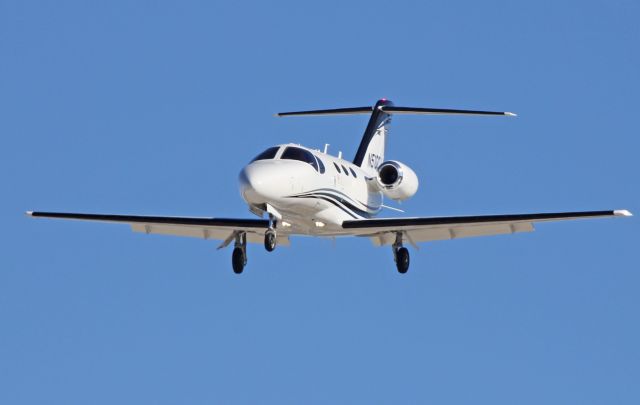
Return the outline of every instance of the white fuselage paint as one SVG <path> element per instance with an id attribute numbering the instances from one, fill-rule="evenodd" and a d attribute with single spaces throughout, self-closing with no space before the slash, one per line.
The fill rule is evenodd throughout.
<path id="1" fill-rule="evenodd" d="M 281 216 L 278 223 L 278 230 L 290 234 L 315 235 L 327 236 L 344 234 L 341 225 L 344 220 L 360 219 L 373 217 L 381 211 L 383 195 L 377 185 L 377 179 L 350 162 L 321 152 L 293 144 L 281 145 L 274 159 L 257 160 L 250 163 L 243 168 L 239 176 L 241 197 L 248 203 L 253 212 L 267 211 L 267 205 Z M 310 152 L 323 163 L 325 169 L 323 173 L 308 163 L 300 160 L 280 159 L 286 147 L 294 147 Z"/>

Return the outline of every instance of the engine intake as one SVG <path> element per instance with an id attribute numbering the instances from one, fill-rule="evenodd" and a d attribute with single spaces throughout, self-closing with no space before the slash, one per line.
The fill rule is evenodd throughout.
<path id="1" fill-rule="evenodd" d="M 379 179 L 382 185 L 387 186 L 392 186 L 397 182 L 400 175 L 398 168 L 391 164 L 387 164 L 380 168 L 379 173 Z"/>
<path id="2" fill-rule="evenodd" d="M 384 195 L 394 200 L 404 200 L 413 196 L 417 191 L 419 183 L 417 176 L 413 170 L 407 166 L 397 161 L 386 161 L 379 166 L 377 180 L 379 186 Z"/>

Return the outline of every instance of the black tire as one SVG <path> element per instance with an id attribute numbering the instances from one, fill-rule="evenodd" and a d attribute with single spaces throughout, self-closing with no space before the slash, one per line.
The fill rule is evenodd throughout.
<path id="1" fill-rule="evenodd" d="M 408 271 L 410 262 L 410 258 L 409 253 L 407 248 L 403 247 L 396 250 L 396 263 L 397 269 L 399 273 L 404 274 Z"/>
<path id="2" fill-rule="evenodd" d="M 245 264 L 245 255 L 242 249 L 243 248 L 238 247 L 234 248 L 232 256 L 232 265 L 234 273 L 238 274 L 242 274 Z"/>
<path id="3" fill-rule="evenodd" d="M 268 252 L 272 252 L 276 247 L 277 241 L 275 232 L 271 231 L 267 231 L 265 234 L 264 244 L 265 248 Z"/>

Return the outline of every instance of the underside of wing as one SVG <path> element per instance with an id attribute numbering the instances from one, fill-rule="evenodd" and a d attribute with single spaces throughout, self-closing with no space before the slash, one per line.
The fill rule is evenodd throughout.
<path id="1" fill-rule="evenodd" d="M 454 239 L 466 237 L 508 234 L 533 231 L 535 223 L 541 222 L 619 216 L 632 216 L 628 210 L 613 210 L 611 211 L 596 211 L 499 215 L 473 216 L 441 217 L 406 218 L 369 219 L 344 221 L 342 227 L 355 235 L 370 237 L 375 245 L 386 245 L 395 243 L 397 234 L 402 234 L 411 244 L 428 241 Z"/>
<path id="2" fill-rule="evenodd" d="M 103 214 L 66 213 L 52 212 L 34 212 L 30 211 L 26 213 L 33 217 L 51 218 L 77 220 L 106 222 L 125 223 L 130 225 L 133 231 L 149 234 L 158 234 L 201 238 L 205 239 L 222 240 L 224 245 L 230 243 L 238 232 L 244 232 L 249 243 L 262 243 L 264 239 L 264 233 L 269 227 L 269 221 L 261 219 L 208 218 L 204 217 L 177 217 L 155 216 L 119 215 Z M 285 246 L 289 244 L 289 239 L 287 235 L 278 234 L 278 243 Z"/>

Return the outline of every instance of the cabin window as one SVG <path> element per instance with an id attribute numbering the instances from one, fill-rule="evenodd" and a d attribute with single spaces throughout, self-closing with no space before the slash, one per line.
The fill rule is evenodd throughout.
<path id="1" fill-rule="evenodd" d="M 350 167 L 350 169 L 349 167 L 350 171 L 354 178 L 357 178 L 356 172 L 353 170 L 354 169 Z"/>
<path id="2" fill-rule="evenodd" d="M 349 173 L 347 169 L 343 164 L 342 166 L 341 166 L 344 171 L 344 172 L 348 177 Z"/>
<path id="3" fill-rule="evenodd" d="M 253 159 L 250 161 L 253 162 L 259 160 L 266 160 L 273 159 L 276 155 L 280 147 L 271 147 L 264 151 L 258 155 Z"/>
<path id="4" fill-rule="evenodd" d="M 335 162 L 333 163 L 338 173 L 342 173 L 341 172 L 340 168 Z"/>
<path id="5" fill-rule="evenodd" d="M 287 160 L 296 160 L 304 162 L 310 164 L 318 172 L 318 162 L 315 157 L 312 153 L 306 150 L 300 148 L 294 147 L 287 147 L 280 158 Z"/>

